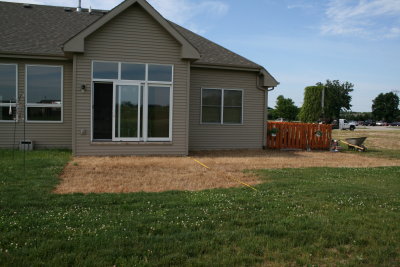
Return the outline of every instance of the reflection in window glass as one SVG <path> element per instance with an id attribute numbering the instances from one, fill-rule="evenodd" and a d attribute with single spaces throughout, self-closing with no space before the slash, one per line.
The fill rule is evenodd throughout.
<path id="1" fill-rule="evenodd" d="M 118 85 L 116 89 L 116 96 L 115 117 L 116 115 L 115 124 L 115 136 L 119 138 L 138 138 L 138 117 L 139 86 L 135 85 Z"/>
<path id="2" fill-rule="evenodd" d="M 157 65 L 149 64 L 148 67 L 148 80 L 151 81 L 156 81 L 171 82 L 172 80 L 172 66 L 168 65 Z"/>
<path id="3" fill-rule="evenodd" d="M 93 62 L 93 78 L 100 79 L 118 79 L 118 63 L 110 62 Z"/>
<path id="4" fill-rule="evenodd" d="M 224 90 L 224 102 L 223 119 L 223 123 L 241 124 L 242 110 L 242 91 L 236 90 Z"/>
<path id="5" fill-rule="evenodd" d="M 203 123 L 217 123 L 234 124 L 238 124 L 242 123 L 242 90 L 214 89 L 202 89 L 202 117 L 201 119 Z M 223 114 L 223 118 L 221 118 L 221 114 Z"/>
<path id="6" fill-rule="evenodd" d="M 230 106 L 237 106 L 241 107 L 242 103 L 242 91 L 236 90 L 224 90 L 224 105 L 225 107 Z"/>
<path id="7" fill-rule="evenodd" d="M 221 121 L 221 108 L 222 90 L 218 89 L 203 89 L 202 94 L 202 122 L 207 123 L 220 123 Z"/>
<path id="8" fill-rule="evenodd" d="M 242 123 L 241 122 L 241 118 L 242 114 L 241 107 L 224 107 L 224 114 L 223 123 L 238 124 Z"/>
<path id="9" fill-rule="evenodd" d="M 0 104 L 3 103 L 16 103 L 16 85 L 17 81 L 16 72 L 16 65 L 0 64 Z"/>
<path id="10" fill-rule="evenodd" d="M 59 107 L 28 107 L 27 110 L 27 119 L 30 121 L 61 121 L 61 108 Z"/>
<path id="11" fill-rule="evenodd" d="M 10 106 L 0 106 L 0 121 L 5 120 L 14 120 L 14 119 L 16 116 L 16 107 L 11 107 L 11 113 L 10 110 Z"/>
<path id="12" fill-rule="evenodd" d="M 61 85 L 62 77 L 62 68 L 58 66 L 27 66 L 27 102 L 33 104 L 31 103 L 44 104 L 61 104 L 62 83 Z"/>
<path id="13" fill-rule="evenodd" d="M 204 104 L 202 105 L 220 106 L 221 106 L 221 102 L 222 90 L 218 89 L 203 89 L 202 95 L 203 99 L 202 103 Z"/>
<path id="14" fill-rule="evenodd" d="M 145 70 L 146 72 L 145 64 L 134 64 L 122 63 L 121 66 L 121 79 L 124 80 L 145 80 Z"/>
<path id="15" fill-rule="evenodd" d="M 221 107 L 217 107 L 203 106 L 202 113 L 202 122 L 205 123 L 220 123 L 221 121 Z"/>
<path id="16" fill-rule="evenodd" d="M 169 138 L 169 124 L 170 102 L 170 87 L 158 86 L 149 86 L 148 89 L 148 137 L 153 138 Z"/>

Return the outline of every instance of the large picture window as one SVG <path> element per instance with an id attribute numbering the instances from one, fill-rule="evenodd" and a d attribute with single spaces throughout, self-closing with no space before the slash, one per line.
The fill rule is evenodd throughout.
<path id="1" fill-rule="evenodd" d="M 29 65 L 26 65 L 26 117 L 27 121 L 36 122 L 62 122 L 63 82 L 63 70 L 62 66 Z"/>
<path id="2" fill-rule="evenodd" d="M 171 141 L 172 129 L 172 98 L 173 66 L 169 65 L 119 62 L 120 63 L 108 62 L 101 62 L 93 61 L 93 86 L 93 140 L 104 141 L 110 140 L 115 141 Z"/>
<path id="3" fill-rule="evenodd" d="M 13 121 L 16 117 L 17 90 L 17 64 L 0 64 L 0 121 Z"/>
<path id="4" fill-rule="evenodd" d="M 241 124 L 243 119 L 242 117 L 243 95 L 243 91 L 239 89 L 214 89 L 202 88 L 201 113 L 201 123 L 218 124 Z"/>

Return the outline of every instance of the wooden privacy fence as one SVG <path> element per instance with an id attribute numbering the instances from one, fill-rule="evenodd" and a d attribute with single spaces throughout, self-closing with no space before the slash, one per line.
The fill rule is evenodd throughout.
<path id="1" fill-rule="evenodd" d="M 306 148 L 315 149 L 329 149 L 331 140 L 332 129 L 332 125 L 328 124 L 298 123 L 279 122 L 267 122 L 267 147 L 273 149 L 308 149 Z"/>

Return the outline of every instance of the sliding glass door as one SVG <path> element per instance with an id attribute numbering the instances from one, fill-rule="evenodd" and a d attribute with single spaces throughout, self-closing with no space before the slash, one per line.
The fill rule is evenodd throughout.
<path id="1" fill-rule="evenodd" d="M 172 122 L 172 86 L 163 84 L 149 84 L 138 82 L 95 82 L 93 93 L 93 139 L 101 141 L 139 141 L 143 142 L 162 141 L 170 141 L 172 133 L 171 120 Z"/>
<path id="2" fill-rule="evenodd" d="M 114 86 L 113 114 L 113 141 L 138 141 L 140 137 L 141 111 L 142 102 L 142 98 L 141 85 L 138 83 L 115 83 Z"/>

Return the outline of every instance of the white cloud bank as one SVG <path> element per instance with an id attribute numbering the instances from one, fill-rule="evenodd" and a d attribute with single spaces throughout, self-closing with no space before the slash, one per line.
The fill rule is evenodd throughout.
<path id="1" fill-rule="evenodd" d="M 384 38 L 395 38 L 400 37 L 400 0 L 329 0 L 325 13 L 327 21 L 321 27 L 322 33 L 336 35 L 355 35 L 364 37 L 377 39 Z"/>

